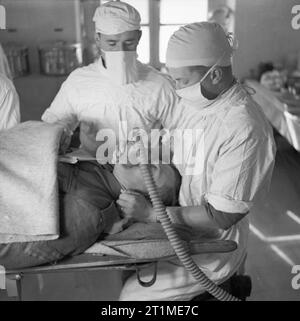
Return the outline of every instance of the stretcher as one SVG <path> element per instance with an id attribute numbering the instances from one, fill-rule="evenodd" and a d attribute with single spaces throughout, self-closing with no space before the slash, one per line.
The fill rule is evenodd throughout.
<path id="1" fill-rule="evenodd" d="M 27 274 L 40 274 L 50 272 L 71 271 L 105 269 L 135 270 L 138 282 L 144 287 L 148 287 L 154 284 L 157 274 L 157 262 L 164 260 L 180 259 L 179 261 L 193 276 L 208 293 L 218 300 L 227 301 L 237 301 L 241 300 L 210 280 L 206 275 L 194 261 L 192 256 L 195 254 L 220 253 L 224 253 L 233 251 L 237 248 L 237 244 L 233 241 L 229 240 L 198 240 L 187 240 L 182 239 L 171 220 L 167 211 L 166 207 L 161 200 L 151 171 L 146 158 L 147 154 L 145 149 L 140 139 L 141 151 L 141 161 L 140 165 L 141 173 L 148 191 L 152 205 L 165 234 L 167 243 L 172 252 L 164 252 L 159 257 L 151 256 L 133 257 L 137 252 L 137 248 L 128 247 L 128 240 L 126 240 L 126 249 L 131 251 L 132 254 L 117 258 L 122 251 L 117 246 L 117 253 L 116 257 L 106 256 L 97 256 L 86 253 L 75 257 L 63 260 L 55 264 L 50 265 L 11 271 L 7 271 L 7 276 L 16 282 L 18 300 L 22 300 L 22 278 Z M 144 282 L 140 277 L 140 271 L 144 266 L 150 264 L 154 267 L 153 277 L 150 281 Z M 157 245 L 153 247 L 153 243 L 151 245 L 152 249 L 162 248 Z M 151 242 L 145 239 L 141 241 L 147 244 Z M 139 253 L 144 254 L 144 248 Z M 140 241 L 135 240 L 138 246 Z M 156 242 L 159 240 L 152 240 L 152 242 Z"/>
<path id="2" fill-rule="evenodd" d="M 85 271 L 83 272 L 101 270 L 116 270 L 131 271 L 135 272 L 139 283 L 143 286 L 147 287 L 153 285 L 156 280 L 157 268 L 157 263 L 161 261 L 168 261 L 177 259 L 177 254 L 164 256 L 147 258 L 137 258 L 94 254 L 84 253 L 73 257 L 69 257 L 54 263 L 40 266 L 21 269 L 9 270 L 6 271 L 6 277 L 10 280 L 15 282 L 17 300 L 22 300 L 22 280 L 29 275 L 36 275 L 48 273 L 76 272 Z M 223 253 L 234 251 L 237 247 L 236 242 L 224 240 L 212 241 L 200 241 L 198 240 L 189 242 L 190 254 Z M 151 267 L 153 268 L 153 276 L 151 280 L 146 282 L 143 281 L 140 276 L 140 270 Z"/>

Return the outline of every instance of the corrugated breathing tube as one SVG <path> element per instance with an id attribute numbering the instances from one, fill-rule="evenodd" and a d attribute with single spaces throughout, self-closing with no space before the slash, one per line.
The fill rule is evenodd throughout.
<path id="1" fill-rule="evenodd" d="M 193 276 L 207 292 L 214 296 L 217 299 L 221 301 L 240 301 L 239 299 L 233 296 L 218 286 L 206 276 L 202 270 L 198 267 L 189 253 L 189 249 L 186 245 L 180 238 L 175 229 L 173 228 L 172 223 L 165 206 L 161 200 L 149 165 L 147 156 L 142 139 L 139 140 L 140 148 L 140 161 L 141 159 L 140 168 L 141 172 L 154 209 L 161 224 L 176 254 L 183 265 Z"/>

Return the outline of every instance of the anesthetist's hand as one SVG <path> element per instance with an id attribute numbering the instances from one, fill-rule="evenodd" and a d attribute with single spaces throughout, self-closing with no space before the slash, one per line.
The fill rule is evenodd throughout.
<path id="1" fill-rule="evenodd" d="M 124 216 L 124 218 L 133 219 L 140 222 L 156 222 L 156 217 L 152 206 L 150 202 L 141 194 L 134 191 L 126 190 L 127 191 L 122 191 L 120 195 L 118 200 L 115 202 L 119 205 Z"/>

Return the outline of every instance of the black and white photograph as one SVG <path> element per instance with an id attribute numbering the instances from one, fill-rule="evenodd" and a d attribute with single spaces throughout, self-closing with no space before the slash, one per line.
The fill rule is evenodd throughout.
<path id="1" fill-rule="evenodd" d="M 0 0 L 0 304 L 22 301 L 96 301 L 97 319 L 111 316 L 123 318 L 201 316 L 201 307 L 208 301 L 300 301 L 300 0 Z"/>

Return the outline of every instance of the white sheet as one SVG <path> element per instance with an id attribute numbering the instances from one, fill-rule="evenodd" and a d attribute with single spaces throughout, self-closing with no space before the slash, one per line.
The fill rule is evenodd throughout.
<path id="1" fill-rule="evenodd" d="M 289 143 L 298 151 L 300 151 L 300 100 L 299 103 L 299 113 L 296 108 L 291 108 L 293 109 L 292 114 L 289 106 L 280 100 L 280 93 L 273 92 L 263 86 L 257 82 L 252 80 L 246 80 L 246 85 L 253 88 L 256 92 L 253 96 L 254 100 L 261 106 L 266 116 L 272 125 L 282 136 L 286 138 Z"/>

